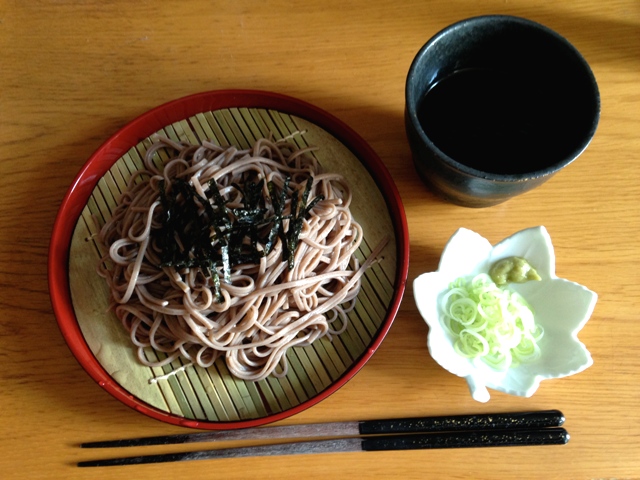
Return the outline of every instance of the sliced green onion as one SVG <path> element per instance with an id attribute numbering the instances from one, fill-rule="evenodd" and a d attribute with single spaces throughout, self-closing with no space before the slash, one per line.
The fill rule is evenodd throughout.
<path id="1" fill-rule="evenodd" d="M 473 323 L 478 313 L 477 304 L 470 298 L 460 298 L 451 303 L 448 311 L 450 316 L 455 320 L 464 325 L 467 326 Z"/>
<path id="2" fill-rule="evenodd" d="M 454 349 L 460 354 L 469 358 L 473 358 L 479 356 L 486 356 L 490 350 L 488 341 L 481 335 L 476 332 L 470 331 L 468 329 L 464 329 L 460 334 L 454 345 Z"/>
<path id="3" fill-rule="evenodd" d="M 504 371 L 523 362 L 533 361 L 541 355 L 538 343 L 544 333 L 543 327 L 535 323 L 534 314 L 531 307 L 522 296 L 503 287 L 498 287 L 487 274 L 479 274 L 472 278 L 461 277 L 452 282 L 439 301 L 443 326 L 454 338 L 454 350 L 462 356 L 472 359 L 478 358 L 496 370 Z"/>

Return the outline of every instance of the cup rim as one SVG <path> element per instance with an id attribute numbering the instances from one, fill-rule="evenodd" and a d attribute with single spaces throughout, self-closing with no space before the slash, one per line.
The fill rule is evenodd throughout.
<path id="1" fill-rule="evenodd" d="M 583 153 L 592 141 L 599 123 L 601 110 L 601 100 L 598 85 L 594 74 L 589 64 L 577 48 L 562 35 L 550 28 L 538 22 L 519 16 L 495 14 L 470 17 L 460 20 L 449 25 L 436 32 L 418 51 L 414 57 L 407 74 L 405 85 L 405 106 L 410 121 L 421 140 L 438 153 L 440 157 L 450 166 L 466 174 L 491 181 L 510 182 L 520 182 L 552 175 L 571 163 Z M 417 117 L 417 107 L 420 99 L 415 99 L 410 92 L 410 85 L 415 76 L 415 71 L 420 63 L 423 56 L 438 42 L 450 32 L 465 26 L 497 21 L 496 20 L 513 24 L 518 24 L 536 28 L 565 45 L 575 56 L 587 77 L 594 96 L 595 112 L 591 125 L 585 137 L 564 159 L 554 163 L 545 168 L 523 173 L 513 174 L 500 174 L 476 169 L 454 159 L 441 150 L 424 131 Z"/>

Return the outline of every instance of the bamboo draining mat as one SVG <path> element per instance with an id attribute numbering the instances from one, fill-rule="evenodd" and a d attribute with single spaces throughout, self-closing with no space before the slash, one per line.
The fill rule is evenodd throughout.
<path id="1" fill-rule="evenodd" d="M 89 347 L 106 372 L 129 393 L 149 405 L 168 414 L 199 422 L 230 422 L 263 418 L 295 407 L 319 394 L 342 376 L 367 350 L 384 320 L 393 296 L 396 271 L 396 245 L 394 236 L 383 251 L 383 260 L 368 270 L 364 277 L 356 308 L 351 313 L 349 326 L 345 332 L 332 340 L 320 339 L 310 346 L 290 349 L 287 355 L 290 367 L 287 375 L 282 379 L 271 378 L 258 382 L 249 382 L 232 378 L 222 358 L 208 369 L 191 366 L 167 379 L 150 385 L 149 380 L 181 367 L 183 363 L 179 359 L 164 368 L 151 368 L 141 365 L 136 358 L 128 335 L 115 315 L 108 311 L 108 291 L 105 281 L 95 272 L 102 248 L 92 239 L 98 230 L 95 219 L 102 224 L 109 218 L 119 196 L 132 172 L 141 167 L 141 160 L 152 139 L 148 138 L 132 148 L 100 179 L 78 221 L 70 248 L 69 273 L 70 289 L 77 320 Z M 223 146 L 234 145 L 241 149 L 250 147 L 257 139 L 271 135 L 277 139 L 301 132 L 292 138 L 300 147 L 311 145 L 319 147 L 314 154 L 325 171 L 335 171 L 344 175 L 349 181 L 353 191 L 352 211 L 355 218 L 363 227 L 365 238 L 358 253 L 361 262 L 385 235 L 390 235 L 394 230 L 384 198 L 360 160 L 344 145 L 323 129 L 303 119 L 280 112 L 262 109 L 232 108 L 201 113 L 166 127 L 158 133 L 173 139 L 197 144 L 208 138 Z M 146 354 L 150 359 L 159 354 L 148 348 Z"/>

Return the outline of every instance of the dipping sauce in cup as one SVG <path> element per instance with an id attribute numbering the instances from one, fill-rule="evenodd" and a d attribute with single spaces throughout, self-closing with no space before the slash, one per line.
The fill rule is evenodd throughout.
<path id="1" fill-rule="evenodd" d="M 437 34 L 419 51 L 410 68 L 406 85 L 405 123 L 416 169 L 424 181 L 437 193 L 453 203 L 470 207 L 484 207 L 498 204 L 538 186 L 579 156 L 590 143 L 598 124 L 600 109 L 599 91 L 593 73 L 580 53 L 563 37 L 544 26 L 522 18 L 507 16 L 484 16 L 464 20 L 448 27 Z"/>

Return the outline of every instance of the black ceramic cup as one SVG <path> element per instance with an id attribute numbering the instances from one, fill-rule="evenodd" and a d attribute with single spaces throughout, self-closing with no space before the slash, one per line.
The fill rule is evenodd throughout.
<path id="1" fill-rule="evenodd" d="M 600 96 L 594 75 L 581 54 L 562 36 L 539 23 L 512 16 L 492 15 L 470 18 L 452 25 L 439 32 L 420 49 L 409 70 L 406 82 L 405 124 L 415 166 L 422 179 L 437 193 L 452 203 L 469 207 L 485 207 L 501 203 L 541 184 L 578 157 L 589 144 L 596 130 L 600 114 Z"/>

